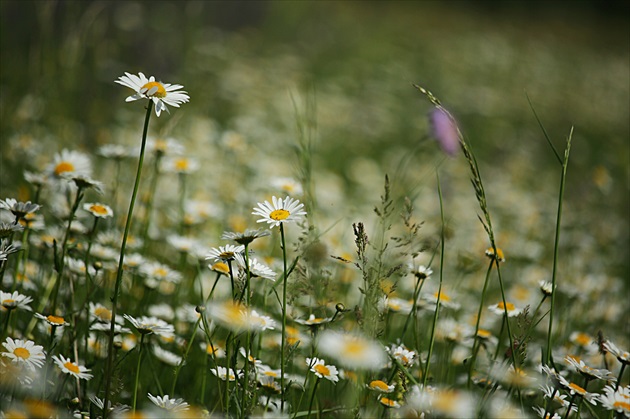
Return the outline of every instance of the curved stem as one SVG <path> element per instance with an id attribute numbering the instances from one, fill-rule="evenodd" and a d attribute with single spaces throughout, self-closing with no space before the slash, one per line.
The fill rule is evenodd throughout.
<path id="1" fill-rule="evenodd" d="M 287 268 L 286 247 L 283 223 L 280 224 L 281 241 L 283 257 L 283 279 L 282 302 L 282 323 L 281 346 L 280 350 L 281 362 L 281 378 L 280 382 L 281 388 L 281 412 L 284 412 L 285 390 L 285 354 L 286 332 L 286 323 L 287 279 Z"/>
<path id="2" fill-rule="evenodd" d="M 474 366 L 479 348 L 478 334 L 479 330 L 481 316 L 484 305 L 487 288 L 492 267 L 494 261 L 495 260 L 491 259 L 486 274 L 479 307 L 476 321 L 473 344 L 472 354 L 469 366 L 468 373 L 468 387 L 470 388 Z"/>
<path id="3" fill-rule="evenodd" d="M 139 187 L 143 163 L 150 117 L 153 106 L 153 102 L 149 99 L 144 125 L 140 153 L 135 182 L 131 198 L 122 241 L 120 254 L 114 290 L 112 297 L 112 310 L 111 325 L 108 344 L 108 355 L 106 365 L 106 380 L 104 400 L 103 417 L 106 418 L 108 413 L 107 408 L 109 400 L 109 393 L 111 385 L 111 379 L 113 374 L 112 367 L 113 369 L 115 322 L 116 318 L 118 297 L 122 280 L 124 257 L 127 240 L 129 234 L 134 207 Z"/>
<path id="4" fill-rule="evenodd" d="M 318 385 L 321 379 L 321 378 L 318 377 L 314 385 L 310 400 L 309 405 L 307 417 L 307 419 L 310 418 L 311 413 L 312 409 L 312 406 L 315 396 Z"/>
<path id="5" fill-rule="evenodd" d="M 136 372 L 134 388 L 132 410 L 134 412 L 136 411 L 137 397 L 138 388 L 139 384 L 140 370 L 143 351 L 143 346 L 145 334 L 142 332 L 139 347 L 139 352 L 137 365 Z"/>

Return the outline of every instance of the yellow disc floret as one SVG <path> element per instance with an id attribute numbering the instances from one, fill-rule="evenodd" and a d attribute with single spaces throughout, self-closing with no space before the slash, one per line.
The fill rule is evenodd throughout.
<path id="1" fill-rule="evenodd" d="M 164 87 L 161 83 L 153 81 L 154 82 L 149 82 L 142 86 L 140 92 L 150 97 L 164 98 L 166 95 L 166 91 Z"/>
<path id="2" fill-rule="evenodd" d="M 279 209 L 272 211 L 269 215 L 270 218 L 276 221 L 281 221 L 286 219 L 290 216 L 290 212 L 284 209 Z"/>

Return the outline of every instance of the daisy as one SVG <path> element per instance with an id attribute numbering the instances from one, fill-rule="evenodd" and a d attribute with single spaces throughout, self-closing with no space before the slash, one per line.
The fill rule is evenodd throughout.
<path id="1" fill-rule="evenodd" d="M 17 291 L 10 293 L 0 291 L 0 305 L 8 310 L 12 310 L 17 308 L 22 309 L 29 311 L 32 310 L 28 303 L 32 302 L 32 298 L 21 294 Z"/>
<path id="2" fill-rule="evenodd" d="M 233 331 L 239 331 L 245 329 L 249 329 L 251 325 L 248 319 L 250 316 L 247 311 L 246 307 L 232 300 L 227 300 L 222 302 L 216 302 L 214 301 L 209 303 L 207 313 L 210 318 L 219 324 Z"/>
<path id="3" fill-rule="evenodd" d="M 196 239 L 189 237 L 172 234 L 172 235 L 167 236 L 166 240 L 174 249 L 180 252 L 189 253 L 196 249 L 195 248 L 199 246 L 199 242 Z"/>
<path id="4" fill-rule="evenodd" d="M 542 280 L 540 281 L 539 282 L 539 288 L 545 297 L 551 296 L 553 292 L 553 285 L 551 282 Z"/>
<path id="5" fill-rule="evenodd" d="M 302 185 L 299 182 L 292 178 L 284 177 L 273 177 L 270 181 L 271 186 L 275 189 L 283 193 L 290 194 L 298 195 L 302 195 L 303 191 Z"/>
<path id="6" fill-rule="evenodd" d="M 168 266 L 157 262 L 149 262 L 141 265 L 140 268 L 140 273 L 147 278 L 155 279 L 159 281 L 163 280 L 174 283 L 179 283 L 182 278 L 182 274 L 179 272 L 172 269 Z"/>
<path id="7" fill-rule="evenodd" d="M 333 319 L 329 318 L 321 318 L 317 317 L 313 314 L 310 314 L 308 319 L 304 320 L 305 319 L 296 319 L 295 321 L 300 324 L 308 326 L 319 326 L 323 324 L 328 323 Z"/>
<path id="8" fill-rule="evenodd" d="M 399 408 L 402 406 L 401 405 L 398 401 L 382 396 L 383 397 L 379 397 L 379 402 L 383 405 L 387 407 L 394 408 Z"/>
<path id="9" fill-rule="evenodd" d="M 52 163 L 50 163 L 47 169 L 47 173 L 57 178 L 66 175 L 76 174 L 79 175 L 81 174 L 89 176 L 92 172 L 92 165 L 88 156 L 82 152 L 64 149 L 62 151 L 54 156 Z"/>
<path id="10" fill-rule="evenodd" d="M 261 263 L 255 258 L 249 258 L 249 271 L 251 277 L 258 277 L 275 281 L 276 273 L 270 268 L 265 265 Z M 245 260 L 243 254 L 238 253 L 235 255 L 235 259 L 239 267 L 245 269 L 246 265 Z"/>
<path id="11" fill-rule="evenodd" d="M 5 209 L 11 211 L 17 220 L 23 219 L 26 215 L 34 212 L 40 209 L 41 207 L 40 205 L 32 203 L 28 200 L 26 203 L 18 201 L 12 198 L 8 198 L 5 200 L 0 200 L 0 208 Z"/>
<path id="12" fill-rule="evenodd" d="M 432 269 L 429 268 L 423 265 L 419 265 L 416 269 L 412 270 L 412 272 L 416 277 L 417 279 L 422 280 L 429 278 L 432 274 L 433 273 Z"/>
<path id="13" fill-rule="evenodd" d="M 280 386 L 272 376 L 269 376 L 265 375 L 264 376 L 260 376 L 257 380 L 260 386 L 264 389 L 273 393 L 277 394 L 281 392 L 281 390 Z"/>
<path id="14" fill-rule="evenodd" d="M 184 153 L 185 149 L 184 145 L 179 141 L 173 138 L 158 138 L 156 139 L 149 139 L 147 145 L 147 151 L 154 153 L 158 156 L 169 155 L 181 155 Z"/>
<path id="15" fill-rule="evenodd" d="M 489 310 L 498 315 L 504 315 L 507 308 L 508 317 L 514 317 L 520 314 L 521 310 L 516 308 L 512 303 L 508 302 L 507 301 L 505 305 L 502 301 L 498 303 L 488 307 Z"/>
<path id="16" fill-rule="evenodd" d="M 208 355 L 213 356 L 216 358 L 225 358 L 226 354 L 224 348 L 220 346 L 216 343 L 212 343 L 209 345 L 205 342 L 201 342 L 200 345 L 201 349 Z"/>
<path id="17" fill-rule="evenodd" d="M 336 331 L 326 330 L 321 335 L 317 346 L 319 351 L 324 354 L 336 359 L 342 365 L 350 369 L 365 369 L 374 370 L 382 368 L 386 363 L 386 357 L 385 352 L 381 345 L 376 342 L 357 335 L 341 333 Z"/>
<path id="18" fill-rule="evenodd" d="M 65 321 L 63 317 L 51 315 L 45 316 L 39 313 L 35 313 L 35 317 L 46 321 L 50 326 L 54 327 L 58 327 L 69 326 L 69 323 Z"/>
<path id="19" fill-rule="evenodd" d="M 630 353 L 626 351 L 620 350 L 615 344 L 608 340 L 603 343 L 604 348 L 610 353 L 618 359 L 618 361 L 625 365 L 630 364 Z"/>
<path id="20" fill-rule="evenodd" d="M 228 240 L 232 240 L 242 245 L 245 245 L 250 243 L 256 239 L 261 237 L 268 236 L 271 234 L 268 230 L 262 229 L 252 230 L 248 229 L 241 233 L 233 232 L 224 232 L 221 237 L 221 239 Z"/>
<path id="21" fill-rule="evenodd" d="M 565 362 L 574 368 L 576 371 L 589 380 L 598 379 L 612 380 L 614 378 L 611 372 L 605 369 L 598 369 L 592 368 L 585 364 L 584 361 L 574 356 L 568 355 L 565 358 Z"/>
<path id="22" fill-rule="evenodd" d="M 108 206 L 104 204 L 98 203 L 86 203 L 82 205 L 84 210 L 91 213 L 94 217 L 99 218 L 109 218 L 113 216 L 113 210 Z"/>
<path id="23" fill-rule="evenodd" d="M 97 154 L 103 157 L 115 160 L 120 160 L 126 157 L 130 157 L 131 153 L 129 148 L 119 144 L 105 144 L 97 149 Z"/>
<path id="24" fill-rule="evenodd" d="M 181 174 L 189 174 L 198 170 L 200 166 L 199 162 L 195 159 L 184 157 L 170 157 L 163 161 L 162 168 L 165 172 L 169 172 Z"/>
<path id="25" fill-rule="evenodd" d="M 261 315 L 256 312 L 258 311 L 252 310 L 249 317 L 249 322 L 254 326 L 252 327 L 261 331 L 270 330 L 274 330 L 275 326 L 275 321 L 268 316 Z"/>
<path id="26" fill-rule="evenodd" d="M 337 368 L 332 365 L 326 365 L 324 360 L 315 357 L 313 358 L 306 358 L 306 363 L 310 369 L 317 377 L 321 378 L 325 378 L 335 383 L 339 380 Z"/>
<path id="27" fill-rule="evenodd" d="M 259 223 L 266 222 L 271 226 L 280 226 L 281 223 L 296 221 L 306 214 L 306 212 L 301 210 L 305 205 L 287 196 L 284 200 L 273 196 L 271 204 L 268 200 L 263 203 L 257 203 L 258 207 L 253 210 L 252 214 L 262 217 L 256 221 Z"/>
<path id="28" fill-rule="evenodd" d="M 499 262 L 505 262 L 505 257 L 503 252 L 502 249 L 501 249 L 497 247 L 497 251 L 498 259 Z M 491 247 L 486 249 L 485 254 L 485 255 L 491 259 L 495 259 L 494 253 L 494 249 Z"/>
<path id="29" fill-rule="evenodd" d="M 14 341 L 11 337 L 7 337 L 3 345 L 7 350 L 9 352 L 1 352 L 2 356 L 10 358 L 13 364 L 22 365 L 32 371 L 36 368 L 40 368 L 44 365 L 46 357 L 43 347 L 39 345 L 35 345 L 33 341 L 16 339 Z"/>
<path id="30" fill-rule="evenodd" d="M 12 234 L 18 233 L 24 230 L 24 227 L 20 224 L 16 224 L 12 222 L 9 223 L 5 222 L 1 222 L 0 225 L 0 239 L 8 237 Z M 5 244 L 6 243 L 3 243 L 3 248 Z"/>
<path id="31" fill-rule="evenodd" d="M 219 378 L 224 381 L 229 378 L 229 381 L 235 381 L 236 379 L 236 375 L 233 369 L 231 368 L 229 369 L 229 373 L 228 375 L 228 371 L 225 367 L 219 366 L 215 368 L 210 369 L 210 370 L 213 374 Z M 239 373 L 239 377 L 240 379 L 240 375 Z"/>
<path id="32" fill-rule="evenodd" d="M 208 253 L 205 258 L 206 260 L 210 260 L 213 262 L 226 262 L 231 261 L 235 259 L 237 254 L 243 253 L 245 249 L 243 245 L 236 246 L 232 245 L 225 245 L 218 248 L 212 248 Z"/>
<path id="33" fill-rule="evenodd" d="M 70 173 L 62 175 L 63 178 L 73 181 L 75 185 L 79 188 L 83 190 L 92 189 L 100 194 L 104 194 L 104 184 L 101 182 L 90 177 L 90 176 L 83 174 Z"/>
<path id="34" fill-rule="evenodd" d="M 367 385 L 366 386 L 368 389 L 383 393 L 391 393 L 395 390 L 395 385 L 389 385 L 384 382 L 385 381 L 379 380 L 373 380 Z"/>
<path id="35" fill-rule="evenodd" d="M 392 344 L 392 347 L 387 349 L 395 359 L 396 358 L 403 366 L 407 368 L 414 365 L 416 358 L 416 352 L 408 350 L 404 345 L 397 346 Z"/>
<path id="36" fill-rule="evenodd" d="M 577 384 L 569 381 L 561 375 L 558 375 L 558 379 L 561 387 L 568 391 L 570 395 L 575 396 L 575 395 L 580 396 L 591 404 L 595 405 L 597 401 L 595 394 L 589 392 Z"/>
<path id="37" fill-rule="evenodd" d="M 126 314 L 122 316 L 129 321 L 141 334 L 149 334 L 154 333 L 159 336 L 170 337 L 174 335 L 174 327 L 163 320 L 155 317 L 149 317 L 143 316 L 136 318 Z"/>
<path id="38" fill-rule="evenodd" d="M 5 261 L 7 260 L 9 255 L 18 252 L 20 249 L 20 247 L 13 244 L 6 245 L 6 243 L 2 243 L 0 246 L 0 263 L 1 261 Z"/>
<path id="39" fill-rule="evenodd" d="M 603 388 L 604 394 L 599 394 L 598 399 L 603 407 L 608 410 L 615 411 L 619 413 L 623 413 L 626 417 L 630 417 L 630 386 L 620 387 L 616 390 L 610 386 L 606 386 Z"/>
<path id="40" fill-rule="evenodd" d="M 182 361 L 182 357 L 172 352 L 166 350 L 157 345 L 153 346 L 153 352 L 156 358 L 160 360 L 166 364 L 173 366 L 179 366 Z"/>
<path id="41" fill-rule="evenodd" d="M 67 359 L 61 355 L 57 356 L 52 357 L 55 362 L 62 372 L 72 375 L 77 378 L 88 380 L 94 376 L 88 373 L 92 370 L 90 370 L 85 367 L 73 362 L 69 359 Z"/>
<path id="42" fill-rule="evenodd" d="M 140 99 L 148 99 L 152 100 L 155 106 L 156 115 L 159 117 L 161 112 L 164 110 L 168 111 L 167 104 L 178 108 L 181 104 L 189 101 L 189 97 L 186 91 L 176 91 L 183 87 L 182 85 L 157 82 L 153 76 L 147 79 L 143 73 L 139 73 L 138 76 L 126 72 L 125 76 L 121 76 L 115 82 L 136 91 L 136 93 L 126 98 L 126 103 Z"/>
<path id="43" fill-rule="evenodd" d="M 170 412 L 180 412 L 184 411 L 189 410 L 189 406 L 187 402 L 180 398 L 178 399 L 173 399 L 166 395 L 162 397 L 158 396 L 154 396 L 148 392 L 148 398 L 157 406 Z"/>

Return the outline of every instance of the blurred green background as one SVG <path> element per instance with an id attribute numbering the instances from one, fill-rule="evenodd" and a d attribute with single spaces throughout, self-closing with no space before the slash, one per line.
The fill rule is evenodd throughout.
<path id="1" fill-rule="evenodd" d="M 606 251 L 614 273 L 628 279 L 628 238 L 630 139 L 629 2 L 623 1 L 525 2 L 515 1 L 325 2 L 257 1 L 200 2 L 196 1 L 0 1 L 0 154 L 1 197 L 16 196 L 22 183 L 21 170 L 39 168 L 63 147 L 87 151 L 108 142 L 131 142 L 119 137 L 121 126 L 139 135 L 141 111 L 124 103 L 127 92 L 112 82 L 125 72 L 152 74 L 166 82 L 183 84 L 192 97 L 184 112 L 178 111 L 152 122 L 155 132 L 179 134 L 193 153 L 210 150 L 221 132 L 236 131 L 266 156 L 276 159 L 293 158 L 291 145 L 297 140 L 294 104 L 313 103 L 310 112 L 316 121 L 314 169 L 331 172 L 343 179 L 345 197 L 354 202 L 366 198 L 362 182 L 402 168 L 424 174 L 403 176 L 403 192 L 414 191 L 408 184 L 428 175 L 425 168 L 447 163 L 427 135 L 428 102 L 410 85 L 417 82 L 435 93 L 457 117 L 475 149 L 486 180 L 503 184 L 488 191 L 491 206 L 501 200 L 499 211 L 508 220 L 512 209 L 531 197 L 504 194 L 506 189 L 544 191 L 535 197 L 546 210 L 554 211 L 559 169 L 527 102 L 528 94 L 557 149 L 561 150 L 572 125 L 575 129 L 567 189 L 567 225 L 590 235 Z M 381 191 L 381 183 L 373 185 L 373 191 Z"/>

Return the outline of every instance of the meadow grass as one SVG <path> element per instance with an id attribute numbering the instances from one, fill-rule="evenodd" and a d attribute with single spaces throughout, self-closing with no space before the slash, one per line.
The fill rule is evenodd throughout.
<path id="1" fill-rule="evenodd" d="M 68 104 L 82 124 L 52 123 L 57 108 L 38 121 L 38 97 L 24 98 L 14 118 L 2 126 L 3 173 L 0 212 L 0 412 L 3 417 L 550 417 L 621 417 L 630 415 L 628 316 L 624 226 L 615 210 L 606 216 L 577 211 L 586 148 L 580 131 L 621 132 L 615 119 L 620 107 L 584 115 L 575 129 L 557 114 L 549 116 L 525 93 L 533 115 L 517 115 L 512 102 L 499 106 L 498 89 L 511 88 L 510 80 L 492 77 L 494 90 L 474 93 L 463 87 L 471 73 L 455 69 L 437 83 L 448 107 L 429 91 L 375 65 L 355 75 L 356 63 L 377 63 L 387 49 L 376 44 L 345 61 L 349 71 L 307 82 L 299 74 L 331 72 L 322 55 L 300 57 L 285 51 L 257 54 L 236 36 L 223 44 L 205 43 L 181 53 L 196 57 L 199 66 L 178 70 L 192 103 L 158 80 L 113 87 L 119 72 L 108 74 L 107 97 L 115 98 L 101 115 L 80 107 Z M 423 48 L 436 62 L 423 67 L 429 76 L 451 58 L 487 60 L 499 66 L 514 47 L 494 39 L 503 56 L 472 40 L 454 51 L 444 39 Z M 616 206 L 624 200 L 607 192 L 619 167 L 594 172 L 594 188 Z M 512 138 L 531 140 L 520 148 L 504 140 L 505 129 L 495 124 L 508 113 Z M 87 148 L 67 139 L 80 132 L 98 133 Z M 61 96 L 71 83 L 71 71 L 50 88 Z M 619 98 L 604 79 L 593 78 L 615 104 Z M 568 132 L 563 154 L 556 149 L 558 126 Z M 411 58 L 391 62 L 402 72 L 417 65 Z M 286 78 L 311 87 L 285 93 Z M 340 50 L 349 50 L 354 36 L 348 32 Z M 90 85 L 77 76 L 76 88 L 89 89 Z M 355 91 L 351 79 L 371 87 Z M 576 90 L 585 87 L 567 74 Z M 610 57 L 610 72 L 620 71 Z M 552 170 L 537 170 L 547 160 Z M 394 52 L 405 57 L 406 44 Z"/>
<path id="2" fill-rule="evenodd" d="M 296 112 L 301 141 L 298 145 L 299 180 L 283 179 L 278 188 L 287 198 L 253 198 L 244 186 L 243 204 L 250 202 L 251 216 L 228 223 L 233 229 L 211 239 L 196 233 L 200 226 L 234 210 L 220 207 L 220 201 L 203 204 L 188 199 L 183 176 L 194 176 L 195 158 L 185 156 L 184 147 L 174 139 L 146 141 L 153 109 L 188 101 L 180 90 L 175 97 L 166 84 L 139 78 L 137 84 L 125 82 L 147 106 L 136 174 L 127 211 L 121 214 L 118 199 L 126 183 L 116 176 L 103 183 L 92 178 L 92 156 L 74 150 L 57 154 L 43 171 L 27 175 L 39 202 L 22 202 L 9 197 L 1 201 L 4 219 L 2 243 L 3 307 L 2 398 L 4 415 L 20 414 L 49 416 L 124 417 L 137 414 L 180 417 L 211 416 L 265 416 L 446 417 L 611 416 L 628 413 L 628 385 L 623 383 L 628 354 L 616 346 L 624 340 L 612 331 L 591 336 L 575 328 L 570 307 L 558 308 L 557 293 L 569 293 L 558 274 L 563 193 L 566 182 L 572 131 L 568 138 L 561 171 L 551 274 L 507 284 L 500 268 L 509 269 L 509 258 L 498 245 L 479 165 L 457 122 L 432 93 L 414 84 L 434 108 L 431 134 L 451 157 L 464 156 L 480 212 L 478 219 L 486 234 L 489 263 L 481 293 L 470 283 L 452 280 L 462 268 L 447 268 L 455 253 L 450 246 L 449 203 L 443 192 L 437 166 L 435 194 L 439 205 L 438 234 L 427 242 L 409 197 L 399 210 L 388 175 L 375 214 L 374 234 L 362 220 L 351 225 L 355 243 L 342 241 L 344 226 L 336 220 L 330 228 L 320 228 L 318 209 L 310 191 L 317 175 L 310 166 L 312 148 L 304 128 L 305 117 Z M 149 192 L 141 202 L 140 216 L 133 212 L 140 189 L 145 152 L 151 162 Z M 156 179 L 171 172 L 180 176 L 179 190 L 161 190 Z M 99 150 L 108 159 L 131 159 L 128 150 Z M 98 197 L 99 203 L 85 203 L 86 196 Z M 155 208 L 158 196 L 172 196 Z"/>

